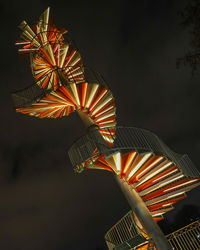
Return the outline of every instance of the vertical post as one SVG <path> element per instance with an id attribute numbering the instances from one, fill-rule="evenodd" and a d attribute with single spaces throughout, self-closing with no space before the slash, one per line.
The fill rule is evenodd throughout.
<path id="1" fill-rule="evenodd" d="M 151 215 L 148 209 L 143 201 L 137 192 L 133 189 L 130 186 L 125 180 L 121 179 L 116 175 L 116 179 L 122 190 L 131 208 L 136 215 L 142 225 L 147 233 L 153 240 L 156 246 L 156 249 L 161 250 L 170 250 L 172 249 L 164 235 L 160 228 Z"/>
<path id="2" fill-rule="evenodd" d="M 94 125 L 94 121 L 89 117 L 87 113 L 85 113 L 82 111 L 77 110 L 77 112 L 78 114 L 85 126 L 87 128 L 93 125 Z"/>

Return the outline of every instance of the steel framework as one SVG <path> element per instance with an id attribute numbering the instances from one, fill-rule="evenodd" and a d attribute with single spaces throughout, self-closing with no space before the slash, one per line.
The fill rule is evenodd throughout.
<path id="1" fill-rule="evenodd" d="M 115 98 L 100 74 L 86 67 L 79 52 L 69 37 L 64 37 L 66 30 L 57 28 L 49 16 L 50 9 L 48 7 L 40 17 L 38 23 L 31 27 L 24 21 L 18 26 L 22 31 L 21 36 L 22 40 L 15 43 L 22 46 L 18 51 L 30 55 L 31 68 L 35 83 L 27 88 L 12 94 L 13 102 L 17 112 L 40 118 L 60 118 L 76 111 L 87 128 L 87 133 L 73 144 L 69 150 L 69 156 L 76 172 L 80 173 L 85 169 L 103 169 L 114 173 L 119 184 L 137 218 L 143 226 L 143 230 L 153 239 L 158 249 L 171 249 L 167 241 L 156 222 L 163 218 L 163 214 L 172 209 L 174 203 L 186 196 L 186 192 L 199 185 L 200 175 L 187 155 L 180 155 L 173 152 L 154 134 L 146 130 L 134 128 L 116 127 L 116 115 Z"/>
<path id="2" fill-rule="evenodd" d="M 144 234 L 140 224 L 136 223 L 137 218 L 131 210 L 124 216 L 114 225 L 107 231 L 104 237 L 109 250 L 115 249 L 113 250 L 124 250 L 132 248 L 138 249 L 138 250 L 147 248 L 151 244 L 151 240 L 148 236 Z M 177 250 L 183 249 L 184 250 L 195 250 L 200 249 L 200 221 L 199 219 L 167 235 L 166 237 L 172 249 Z"/>

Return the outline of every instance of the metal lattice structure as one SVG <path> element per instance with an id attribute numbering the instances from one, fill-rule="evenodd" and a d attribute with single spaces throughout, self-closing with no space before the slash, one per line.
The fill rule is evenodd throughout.
<path id="1" fill-rule="evenodd" d="M 16 111 L 30 116 L 34 116 L 40 118 L 59 118 L 66 116 L 75 111 L 79 112 L 79 114 L 87 119 L 86 123 L 98 125 L 101 129 L 107 126 L 115 126 L 116 122 L 116 110 L 114 97 L 100 74 L 84 66 L 79 52 L 68 36 L 65 40 L 64 34 L 68 31 L 64 29 L 58 29 L 49 17 L 50 7 L 40 16 L 38 23 L 31 27 L 24 21 L 18 26 L 22 30 L 21 37 L 23 40 L 15 42 L 23 47 L 18 50 L 19 53 L 25 53 L 30 55 L 30 64 L 35 83 L 29 87 L 11 94 Z"/>
<path id="2" fill-rule="evenodd" d="M 198 221 L 193 222 L 186 226 L 180 229 L 179 229 L 172 233 L 166 236 L 167 239 L 174 250 L 184 249 L 185 250 L 193 250 L 200 249 L 200 220 L 196 220 Z"/>
<path id="3" fill-rule="evenodd" d="M 112 172 L 124 179 L 134 189 L 138 192 L 155 219 L 157 221 L 163 218 L 163 214 L 169 211 L 173 208 L 173 204 L 186 197 L 186 192 L 199 185 L 199 173 L 192 162 L 187 155 L 182 155 L 175 153 L 171 150 L 153 133 L 142 129 L 127 127 L 120 127 L 103 129 L 103 133 L 113 142 L 111 148 L 96 131 L 100 130 L 96 127 L 90 127 L 87 134 L 78 139 L 71 147 L 68 152 L 72 163 L 75 167 L 75 171 L 80 172 L 86 169 L 104 169 Z M 116 129 L 115 135 L 113 137 L 113 129 Z"/>
<path id="4" fill-rule="evenodd" d="M 170 249 L 164 236 L 155 222 L 163 218 L 163 214 L 171 210 L 174 203 L 186 197 L 186 192 L 199 185 L 200 175 L 187 155 L 179 155 L 171 150 L 155 135 L 149 131 L 135 128 L 116 127 L 116 113 L 115 98 L 100 74 L 86 67 L 83 62 L 80 53 L 70 38 L 66 36 L 67 30 L 56 27 L 49 15 L 50 8 L 46 9 L 40 17 L 36 25 L 30 26 L 24 21 L 19 25 L 22 40 L 15 42 L 22 47 L 17 52 L 28 54 L 30 58 L 30 64 L 34 80 L 34 84 L 22 90 L 12 94 L 13 102 L 17 112 L 40 118 L 60 118 L 76 111 L 88 129 L 86 134 L 75 142 L 69 150 L 69 156 L 76 172 L 80 173 L 85 169 L 102 169 L 107 170 L 115 174 L 117 180 L 129 202 L 134 212 L 147 234 L 152 238 L 159 249 Z"/>
<path id="5" fill-rule="evenodd" d="M 132 211 L 130 211 L 122 218 L 112 227 L 108 230 L 105 236 L 105 240 L 109 249 L 113 249 L 117 250 L 124 249 L 130 249 L 130 247 L 136 247 L 140 245 L 147 245 L 149 244 L 149 240 L 148 236 L 144 233 L 136 217 Z"/>
<path id="6" fill-rule="evenodd" d="M 132 211 L 131 211 L 124 216 L 114 225 L 106 232 L 105 236 L 105 240 L 109 250 L 134 249 L 134 248 L 139 250 L 142 249 L 148 249 L 151 241 L 143 232 L 140 226 L 141 225 L 137 225 L 135 216 Z M 167 235 L 166 237 L 172 249 L 177 250 L 195 250 L 200 249 L 200 220 L 196 220 L 188 225 L 181 228 Z"/>

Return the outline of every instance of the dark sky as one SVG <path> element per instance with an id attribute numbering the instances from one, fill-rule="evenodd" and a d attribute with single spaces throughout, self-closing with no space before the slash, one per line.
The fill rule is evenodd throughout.
<path id="1" fill-rule="evenodd" d="M 1 106 L 0 177 L 0 249 L 7 250 L 79 250 L 106 249 L 103 238 L 106 231 L 130 209 L 112 175 L 102 171 L 86 171 L 79 175 L 74 174 L 67 154 L 67 150 L 73 141 L 83 132 L 84 128 L 76 114 L 58 120 L 38 119 L 14 113 L 9 93 L 31 85 L 33 80 L 27 59 L 20 58 L 14 45 L 15 40 L 19 38 L 19 31 L 16 26 L 24 19 L 30 24 L 36 22 L 40 14 L 49 6 L 58 26 L 67 28 L 72 38 L 76 43 L 87 65 L 99 71 L 103 76 L 115 95 L 117 103 L 118 124 L 145 128 L 157 133 L 175 152 L 188 154 L 200 170 L 198 156 L 200 152 L 200 120 L 199 116 L 200 100 L 199 72 L 192 78 L 191 71 L 187 66 L 176 70 L 176 58 L 184 55 L 189 50 L 189 39 L 188 30 L 184 30 L 180 25 L 180 19 L 177 12 L 183 9 L 186 1 L 162 0 L 110 1 L 83 0 L 70 1 L 64 0 L 18 1 L 0 1 L 1 37 L 1 91 L 0 102 Z M 171 221 L 185 204 L 193 204 L 200 205 L 199 194 L 200 189 L 189 192 L 189 197 L 185 200 L 176 205 L 176 210 L 167 214 Z"/>

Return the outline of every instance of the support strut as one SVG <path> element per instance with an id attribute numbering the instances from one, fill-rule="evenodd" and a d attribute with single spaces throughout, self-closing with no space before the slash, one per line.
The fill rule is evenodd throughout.
<path id="1" fill-rule="evenodd" d="M 147 233 L 153 240 L 156 246 L 156 249 L 161 250 L 170 250 L 172 249 L 160 228 L 153 218 L 149 211 L 144 202 L 136 191 L 130 187 L 130 186 L 125 180 L 121 179 L 116 175 L 115 176 L 115 177 L 123 192 L 131 208 L 137 217 Z"/>

